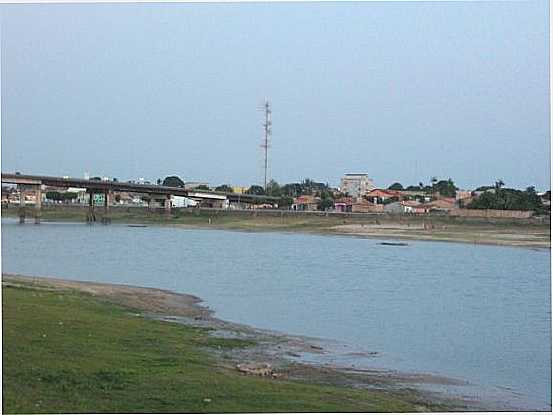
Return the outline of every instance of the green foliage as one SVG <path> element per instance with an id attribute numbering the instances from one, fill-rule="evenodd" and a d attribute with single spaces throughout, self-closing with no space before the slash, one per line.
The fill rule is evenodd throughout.
<path id="1" fill-rule="evenodd" d="M 323 192 L 327 192 L 331 189 L 326 183 L 316 182 L 306 177 L 301 183 L 292 183 L 286 184 L 281 187 L 281 194 L 285 196 L 292 197 L 297 197 L 303 195 L 310 195 Z"/>
<path id="2" fill-rule="evenodd" d="M 200 185 L 194 188 L 196 190 L 204 190 L 208 191 L 211 190 L 207 185 L 201 184 L 203 185 Z"/>
<path id="3" fill-rule="evenodd" d="M 317 205 L 317 209 L 320 210 L 325 211 L 329 209 L 334 207 L 334 200 L 331 198 L 322 198 L 318 203 Z"/>
<path id="4" fill-rule="evenodd" d="M 265 195 L 265 191 L 262 186 L 256 185 L 252 185 L 246 192 L 247 194 L 258 195 Z"/>
<path id="5" fill-rule="evenodd" d="M 156 413 L 335 412 L 403 412 L 416 410 L 416 396 L 406 394 L 361 390 L 242 375 L 233 370 L 223 368 L 205 348 L 249 347 L 247 340 L 211 338 L 206 330 L 180 324 L 155 321 L 131 314 L 129 310 L 106 303 L 95 297 L 77 293 L 5 287 L 2 291 L 3 302 L 3 395 L 2 408 L 4 413 Z"/>
<path id="6" fill-rule="evenodd" d="M 404 189 L 401 183 L 397 182 L 394 183 L 387 188 L 390 190 L 394 190 L 399 191 L 404 190 Z"/>
<path id="7" fill-rule="evenodd" d="M 282 194 L 280 185 L 274 180 L 270 180 L 267 184 L 266 194 L 269 196 L 276 197 L 280 197 Z"/>
<path id="8" fill-rule="evenodd" d="M 302 185 L 299 183 L 289 183 L 281 187 L 281 192 L 283 196 L 293 197 L 297 197 L 301 195 L 302 193 Z"/>
<path id="9" fill-rule="evenodd" d="M 162 184 L 163 186 L 176 187 L 184 187 L 184 181 L 177 176 L 168 176 L 163 180 Z"/>
<path id="10" fill-rule="evenodd" d="M 451 178 L 447 180 L 442 180 L 438 181 L 434 178 L 432 189 L 434 193 L 438 193 L 443 196 L 448 197 L 455 197 L 456 195 L 457 188 Z"/>
<path id="11" fill-rule="evenodd" d="M 232 193 L 233 191 L 232 187 L 230 185 L 224 184 L 215 188 L 215 191 L 221 192 Z"/>
<path id="12" fill-rule="evenodd" d="M 433 194 L 437 193 L 443 196 L 448 197 L 455 197 L 457 189 L 458 189 L 451 178 L 444 180 L 438 180 L 435 176 L 430 179 L 432 185 L 425 185 L 420 181 L 418 186 L 414 185 L 409 186 L 404 190 L 411 191 L 421 191 L 428 194 Z M 397 185 L 402 185 L 398 183 L 394 183 L 389 189 L 393 190 L 402 190 L 398 188 L 392 189 L 392 186 Z"/>
<path id="13" fill-rule="evenodd" d="M 537 211 L 535 212 L 542 213 L 544 209 L 541 199 L 537 194 L 534 187 L 529 187 L 524 191 L 513 189 L 502 188 L 503 183 L 500 181 L 495 184 L 493 191 L 487 191 L 483 193 L 476 199 L 466 206 L 467 208 L 474 209 L 485 209 Z"/>
<path id="14" fill-rule="evenodd" d="M 278 204 L 279 208 L 286 208 L 290 207 L 293 203 L 293 201 L 294 201 L 292 197 L 284 196 L 283 196 L 279 199 Z"/>

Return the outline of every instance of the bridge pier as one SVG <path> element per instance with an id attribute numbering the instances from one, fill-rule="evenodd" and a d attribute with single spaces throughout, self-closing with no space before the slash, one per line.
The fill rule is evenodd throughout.
<path id="1" fill-rule="evenodd" d="M 34 223 L 36 224 L 40 224 L 41 216 L 41 212 L 42 192 L 41 185 L 37 185 L 35 191 L 35 197 L 34 218 Z"/>
<path id="2" fill-rule="evenodd" d="M 17 185 L 17 187 L 19 191 L 19 207 L 18 209 L 19 223 L 24 225 L 26 216 L 26 211 L 25 206 L 26 208 L 25 199 L 25 190 L 24 185 Z"/>
<path id="3" fill-rule="evenodd" d="M 166 195 L 166 197 L 164 200 L 164 212 L 166 216 L 170 216 L 171 214 L 171 195 Z"/>
<path id="4" fill-rule="evenodd" d="M 153 194 L 149 194 L 148 205 L 148 210 L 150 211 L 154 211 L 155 209 L 155 195 Z"/>
<path id="5" fill-rule="evenodd" d="M 94 211 L 94 190 L 90 189 L 88 189 L 89 199 L 89 204 L 86 221 L 89 225 L 96 221 L 96 219 Z"/>
<path id="6" fill-rule="evenodd" d="M 109 215 L 109 207 L 111 200 L 111 195 L 109 191 L 110 190 L 105 190 L 104 193 L 104 210 L 103 215 L 101 220 L 103 224 L 107 225 L 107 224 L 111 223 L 111 219 Z"/>

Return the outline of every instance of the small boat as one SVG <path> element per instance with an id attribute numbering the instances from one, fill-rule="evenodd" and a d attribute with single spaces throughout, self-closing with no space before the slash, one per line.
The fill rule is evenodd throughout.
<path id="1" fill-rule="evenodd" d="M 389 246 L 408 246 L 408 244 L 404 242 L 381 242 L 380 245 Z"/>

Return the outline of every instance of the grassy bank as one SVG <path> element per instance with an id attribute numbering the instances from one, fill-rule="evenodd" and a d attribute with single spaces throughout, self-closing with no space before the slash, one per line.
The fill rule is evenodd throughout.
<path id="1" fill-rule="evenodd" d="M 425 240 L 532 247 L 551 247 L 550 224 L 546 221 L 509 219 L 455 218 L 445 216 L 365 215 L 320 215 L 296 214 L 273 212 L 235 212 L 207 210 L 191 210 L 175 209 L 169 217 L 161 212 L 153 212 L 139 208 L 113 208 L 110 212 L 110 220 L 114 223 L 154 224 L 174 226 L 191 226 L 195 227 L 253 231 L 271 231 L 306 232 L 378 238 Z M 86 218 L 86 208 L 49 207 L 42 210 L 42 220 L 84 222 Z M 18 212 L 17 208 L 2 208 L 2 215 L 16 217 Z M 103 213 L 100 209 L 97 214 L 99 222 Z"/>
<path id="2" fill-rule="evenodd" d="M 100 296 L 95 296 L 74 290 L 63 290 L 34 286 L 28 283 L 5 284 L 2 291 L 3 303 L 3 409 L 4 413 L 101 412 L 306 412 L 349 412 L 412 411 L 444 408 L 428 406 L 420 400 L 420 396 L 410 391 L 371 391 L 288 380 L 284 377 L 276 379 L 243 375 L 221 364 L 210 350 L 251 346 L 251 342 L 210 336 L 209 330 L 144 318 L 140 310 L 123 307 Z"/>

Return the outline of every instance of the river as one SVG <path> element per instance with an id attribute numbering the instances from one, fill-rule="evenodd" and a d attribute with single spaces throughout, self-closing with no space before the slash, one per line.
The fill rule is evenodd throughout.
<path id="1" fill-rule="evenodd" d="M 287 333 L 317 337 L 378 354 L 361 364 L 371 367 L 442 375 L 469 382 L 472 387 L 465 393 L 506 399 L 520 409 L 546 410 L 551 408 L 551 359 L 550 250 L 418 241 L 409 242 L 408 246 L 383 246 L 375 239 L 273 232 L 261 233 L 162 227 L 139 227 L 52 223 L 18 225 L 15 220 L 2 219 L 2 272 L 157 287 L 200 296 L 222 319 Z M 345 363 L 343 356 L 336 362 Z"/>

